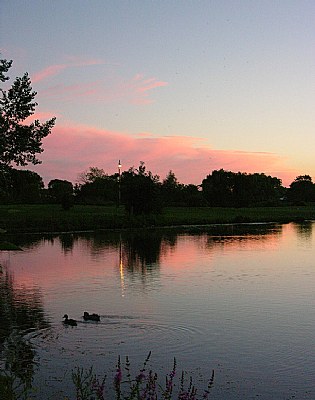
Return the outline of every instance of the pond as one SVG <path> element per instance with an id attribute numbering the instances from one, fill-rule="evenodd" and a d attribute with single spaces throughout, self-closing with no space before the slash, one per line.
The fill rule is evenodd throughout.
<path id="1" fill-rule="evenodd" d="M 178 230 L 153 230 L 130 232 L 111 232 L 41 236 L 22 235 L 12 238 L 24 251 L 0 252 L 0 345 L 2 361 L 8 356 L 4 346 L 18 331 L 23 332 L 25 351 L 32 355 L 33 364 L 25 369 L 37 390 L 33 398 L 61 399 L 61 393 L 74 399 L 71 371 L 77 366 L 92 367 L 99 374 L 114 372 L 119 354 L 123 360 L 127 355 L 135 368 L 140 368 L 148 353 L 152 351 L 150 366 L 162 377 L 172 369 L 174 356 L 179 371 L 183 369 L 203 388 L 214 369 L 215 382 L 210 394 L 210 399 L 315 399 L 315 222 L 306 223 L 226 225 Z M 85 322 L 82 317 L 84 311 L 95 312 L 101 315 L 101 322 Z M 65 313 L 78 321 L 77 327 L 65 326 L 61 321 Z"/>

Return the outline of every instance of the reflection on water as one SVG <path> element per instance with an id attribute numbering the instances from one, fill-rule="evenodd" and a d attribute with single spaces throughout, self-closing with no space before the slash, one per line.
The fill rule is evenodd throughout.
<path id="1" fill-rule="evenodd" d="M 5 341 L 1 353 L 2 364 L 0 370 L 0 376 L 3 381 L 2 386 L 0 383 L 0 392 L 3 396 L 2 399 L 11 399 L 12 390 L 15 393 L 25 393 L 30 390 L 31 391 L 34 372 L 35 360 L 34 362 L 35 354 L 34 348 L 28 339 L 21 335 L 17 330 L 13 330 Z"/>
<path id="2" fill-rule="evenodd" d="M 41 236 L 21 235 L 14 238 L 14 242 L 23 248 L 23 252 L 1 252 L 0 257 L 3 272 L 0 278 L 1 336 L 3 344 L 17 327 L 36 352 L 39 366 L 34 375 L 37 387 L 46 395 L 58 392 L 60 380 L 68 391 L 70 383 L 69 371 L 77 365 L 88 367 L 93 364 L 97 371 L 114 368 L 118 355 L 128 355 L 138 366 L 152 349 L 152 367 L 161 372 L 169 370 L 175 355 L 180 367 L 201 378 L 207 378 L 207 371 L 216 370 L 216 379 L 211 398 L 236 400 L 242 398 L 285 399 L 315 399 L 314 388 L 315 353 L 314 349 L 315 307 L 314 222 L 304 224 L 220 225 L 204 228 L 197 227 L 179 230 L 126 231 L 79 235 L 73 234 Z M 82 320 L 83 311 L 96 312 L 101 315 L 100 323 L 89 323 Z M 78 320 L 78 327 L 65 327 L 60 320 L 65 313 Z"/>
<path id="3" fill-rule="evenodd" d="M 4 342 L 7 337 L 11 334 L 13 330 L 20 332 L 26 333 L 31 330 L 38 330 L 48 326 L 48 322 L 45 320 L 43 308 L 41 291 L 39 287 L 27 287 L 24 285 L 18 285 L 14 278 L 13 272 L 8 269 L 5 264 L 0 266 L 0 313 L 1 317 L 0 334 L 0 345 Z"/>
<path id="4" fill-rule="evenodd" d="M 297 236 L 300 238 L 299 244 L 304 246 L 311 245 L 312 245 L 312 238 L 313 224 L 311 221 L 300 224 L 296 224 L 295 223 L 294 228 L 296 231 Z"/>
<path id="5" fill-rule="evenodd" d="M 9 399 L 10 393 L 4 389 L 8 386 L 16 389 L 25 390 L 31 387 L 35 363 L 34 359 L 35 353 L 32 345 L 27 339 L 26 335 L 30 332 L 39 331 L 50 326 L 46 320 L 45 321 L 42 300 L 42 296 L 39 288 L 35 287 L 31 288 L 19 285 L 15 282 L 13 274 L 5 265 L 0 265 L 0 351 L 1 355 L 0 372 L 1 379 L 5 379 L 6 385 L 0 388 Z"/>

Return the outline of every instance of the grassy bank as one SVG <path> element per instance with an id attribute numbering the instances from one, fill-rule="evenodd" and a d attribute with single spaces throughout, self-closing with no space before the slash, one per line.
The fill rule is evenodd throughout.
<path id="1" fill-rule="evenodd" d="M 61 206 L 53 204 L 54 205 L 0 205 L 0 227 L 8 233 L 27 232 L 54 232 L 67 231 L 94 230 L 108 228 L 114 228 L 122 226 L 124 218 L 124 213 L 122 208 L 99 206 L 83 206 L 77 205 L 67 211 L 63 210 Z"/>
<path id="2" fill-rule="evenodd" d="M 301 206 L 297 207 L 289 206 L 284 206 L 282 207 L 267 207 L 245 208 L 217 208 L 213 207 L 195 208 L 169 208 L 164 211 L 162 218 L 166 224 L 175 225 L 184 225 L 182 224 L 192 225 L 199 224 L 197 225 L 219 223 L 268 222 L 287 222 L 309 220 L 315 219 L 315 206 Z"/>
<path id="3" fill-rule="evenodd" d="M 165 208 L 161 214 L 156 216 L 141 216 L 130 218 L 125 215 L 123 207 L 118 208 L 114 206 L 92 206 L 76 205 L 68 211 L 63 210 L 60 205 L 0 205 L 0 229 L 10 233 L 39 232 L 55 232 L 76 231 L 110 229 L 147 226 L 203 225 L 217 223 L 258 222 L 285 222 L 315 219 L 315 206 L 292 206 L 257 208 L 226 208 L 194 207 L 190 208 L 182 207 L 175 207 Z"/>

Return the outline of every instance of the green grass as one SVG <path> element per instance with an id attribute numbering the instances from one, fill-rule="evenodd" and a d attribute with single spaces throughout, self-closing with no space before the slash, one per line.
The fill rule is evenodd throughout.
<path id="1" fill-rule="evenodd" d="M 315 205 L 310 206 L 294 206 L 272 207 L 240 208 L 201 207 L 187 208 L 182 207 L 166 208 L 162 216 L 163 221 L 169 225 L 200 225 L 205 224 L 228 223 L 257 222 L 287 222 L 309 220 L 315 219 Z"/>
<path id="2" fill-rule="evenodd" d="M 115 207 L 91 206 L 85 206 L 77 205 L 67 211 L 63 210 L 60 205 L 0 205 L 0 227 L 9 233 L 22 232 L 52 232 L 75 231 L 104 229 L 113 228 L 121 226 L 123 219 L 123 210 Z"/>
<path id="3" fill-rule="evenodd" d="M 164 209 L 161 215 L 153 216 L 141 216 L 130 218 L 125 215 L 123 207 L 107 206 L 76 205 L 68 211 L 63 210 L 60 205 L 0 205 L 0 228 L 3 234 L 4 229 L 7 233 L 40 232 L 61 232 L 111 229 L 131 227 L 158 226 L 203 225 L 221 223 L 262 222 L 284 222 L 310 220 L 315 219 L 315 205 L 297 206 L 242 208 L 189 207 L 169 207 Z"/>

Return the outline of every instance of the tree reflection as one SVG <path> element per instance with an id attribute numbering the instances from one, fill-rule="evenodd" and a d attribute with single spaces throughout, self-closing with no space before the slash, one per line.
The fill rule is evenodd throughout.
<path id="1" fill-rule="evenodd" d="M 148 289 L 148 278 L 155 287 L 157 283 L 156 279 L 159 275 L 160 257 L 168 252 L 170 248 L 174 247 L 176 243 L 177 234 L 168 233 L 160 231 L 149 231 L 139 232 L 134 231 L 121 233 L 120 232 L 118 245 L 119 255 L 119 270 L 122 296 L 124 296 L 126 287 L 125 284 L 126 272 L 132 279 L 136 277 L 140 281 L 144 288 Z"/>
<path id="2" fill-rule="evenodd" d="M 276 239 L 282 234 L 283 226 L 280 224 L 240 224 L 236 225 L 224 225 L 220 226 L 215 232 L 207 231 L 207 247 L 212 248 L 218 246 L 229 246 L 237 244 L 235 243 L 248 242 L 252 242 L 253 244 L 257 244 L 263 241 L 270 241 L 271 236 Z"/>
<path id="3" fill-rule="evenodd" d="M 160 256 L 166 252 L 170 248 L 176 246 L 177 237 L 177 233 L 171 231 L 147 230 L 141 231 L 126 231 L 120 232 L 116 231 L 79 234 L 63 234 L 56 237 L 44 238 L 52 242 L 56 239 L 60 242 L 62 249 L 65 253 L 72 251 L 75 243 L 79 241 L 85 244 L 86 247 L 93 257 L 103 257 L 103 252 L 107 250 L 120 248 L 120 251 L 124 260 L 124 265 L 128 265 L 129 271 L 145 268 L 151 268 L 159 263 Z"/>
<path id="4" fill-rule="evenodd" d="M 14 329 L 26 332 L 30 330 L 39 329 L 48 327 L 48 322 L 44 319 L 44 314 L 41 295 L 39 288 L 33 288 L 29 289 L 25 287 L 18 287 L 15 283 L 13 276 L 6 267 L 2 266 L 0 272 L 0 314 L 1 318 L 0 333 L 0 346 Z"/>
<path id="5" fill-rule="evenodd" d="M 1 357 L 3 366 L 0 369 L 0 390 L 3 394 L 5 399 L 28 398 L 27 395 L 32 389 L 32 378 L 33 380 L 35 361 L 34 363 L 35 351 L 31 343 L 20 334 L 17 330 L 13 330 L 4 343 Z"/>
<path id="6" fill-rule="evenodd" d="M 32 331 L 48 327 L 49 325 L 44 316 L 41 294 L 38 288 L 32 288 L 18 287 L 15 283 L 13 276 L 6 267 L 0 265 L 0 360 L 2 360 L 0 366 L 0 392 L 3 391 L 9 397 L 13 390 L 20 390 L 24 391 L 31 387 L 32 378 L 34 373 L 34 360 L 35 352 L 30 342 L 26 339 L 25 334 Z"/>
<path id="7" fill-rule="evenodd" d="M 311 221 L 305 221 L 307 222 L 293 224 L 293 226 L 295 230 L 298 237 L 304 242 L 304 241 L 309 242 L 311 241 L 312 237 L 313 222 Z"/>
<path id="8" fill-rule="evenodd" d="M 78 239 L 76 235 L 72 234 L 61 234 L 59 238 L 62 247 L 62 251 L 63 249 L 64 253 L 68 253 L 72 251 L 74 246 L 74 244 Z"/>
<path id="9" fill-rule="evenodd" d="M 159 266 L 161 255 L 166 253 L 170 247 L 175 247 L 176 243 L 177 233 L 157 231 L 149 231 L 139 232 L 135 231 L 121 234 L 119 240 L 119 249 L 120 265 L 124 265 L 127 269 L 129 273 L 139 272 L 140 271 L 144 274 L 149 271 L 152 271 Z"/>
<path id="10" fill-rule="evenodd" d="M 140 267 L 151 266 L 158 263 L 160 255 L 160 251 L 162 238 L 160 235 L 146 234 L 141 234 L 134 232 L 127 236 L 122 238 L 123 244 L 123 248 L 124 254 L 126 258 L 128 266 L 131 270 L 140 266 Z"/>

